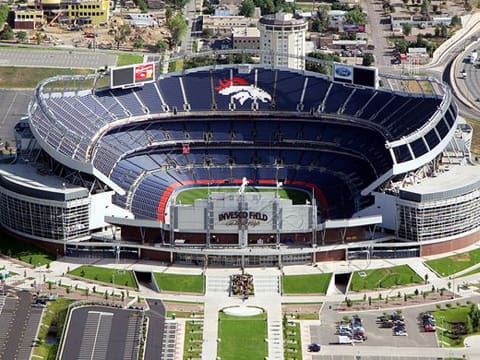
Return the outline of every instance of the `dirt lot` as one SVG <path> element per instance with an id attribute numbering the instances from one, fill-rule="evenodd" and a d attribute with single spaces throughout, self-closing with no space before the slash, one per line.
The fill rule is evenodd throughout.
<path id="1" fill-rule="evenodd" d="M 36 37 L 37 33 L 42 34 L 41 39 L 41 45 L 51 44 L 59 46 L 71 46 L 81 48 L 90 48 L 94 46 L 101 49 L 117 48 L 114 38 L 114 28 L 123 24 L 129 24 L 128 20 L 122 15 L 116 15 L 111 17 L 109 23 L 102 26 L 83 26 L 81 31 L 68 31 L 66 25 L 45 26 L 43 31 L 33 30 L 28 31 L 28 37 L 25 43 L 32 44 L 37 44 Z M 120 50 L 130 50 L 134 49 L 134 40 L 139 37 L 143 40 L 145 45 L 154 45 L 160 40 L 165 40 L 170 36 L 164 20 L 157 18 L 159 25 L 158 27 L 131 27 L 131 33 L 128 37 L 125 42 L 120 45 Z M 91 35 L 86 34 L 95 34 L 96 38 Z"/>

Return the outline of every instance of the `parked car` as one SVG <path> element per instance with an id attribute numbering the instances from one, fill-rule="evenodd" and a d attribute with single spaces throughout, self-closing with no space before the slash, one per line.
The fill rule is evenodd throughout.
<path id="1" fill-rule="evenodd" d="M 310 345 L 309 343 L 308 350 L 310 352 L 319 352 L 321 348 L 321 346 L 319 344 L 315 343 L 311 343 Z"/>
<path id="2" fill-rule="evenodd" d="M 391 64 L 397 65 L 395 64 L 401 64 L 401 60 L 397 58 L 393 58 L 392 60 L 391 58 Z"/>

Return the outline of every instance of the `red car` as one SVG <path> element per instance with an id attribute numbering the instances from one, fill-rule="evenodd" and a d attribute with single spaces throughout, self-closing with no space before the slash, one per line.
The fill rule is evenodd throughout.
<path id="1" fill-rule="evenodd" d="M 435 332 L 436 330 L 436 329 L 435 325 L 431 324 L 426 324 L 424 327 L 424 331 L 427 332 Z"/>

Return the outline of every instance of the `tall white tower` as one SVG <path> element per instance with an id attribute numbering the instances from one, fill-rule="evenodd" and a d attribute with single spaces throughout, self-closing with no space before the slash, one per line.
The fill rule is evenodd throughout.
<path id="1" fill-rule="evenodd" d="M 260 50 L 263 50 L 261 57 L 261 62 L 265 64 L 276 66 L 284 66 L 297 69 L 305 69 L 305 63 L 304 58 L 305 54 L 305 34 L 307 27 L 307 22 L 304 18 L 294 16 L 288 13 L 279 13 L 272 15 L 267 15 L 261 18 L 258 23 L 258 27 L 260 32 Z"/>

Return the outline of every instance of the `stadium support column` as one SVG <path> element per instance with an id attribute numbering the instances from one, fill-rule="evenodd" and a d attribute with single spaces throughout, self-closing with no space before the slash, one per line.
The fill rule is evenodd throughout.
<path id="1" fill-rule="evenodd" d="M 317 246 L 317 208 L 316 204 L 315 191 L 313 187 L 312 188 L 312 204 L 311 208 L 312 214 L 312 225 L 311 223 L 312 229 L 312 246 L 315 247 Z"/>
<path id="2" fill-rule="evenodd" d="M 239 246 L 242 247 L 247 247 L 248 245 L 248 218 L 246 217 L 244 218 L 240 218 L 238 219 L 239 233 Z M 244 200 L 244 193 L 240 191 L 238 199 L 238 211 L 240 212 L 244 211 L 248 211 L 248 205 Z"/>
<path id="3" fill-rule="evenodd" d="M 206 247 L 209 248 L 211 244 L 211 230 L 213 229 L 214 219 L 214 214 L 213 203 L 211 199 L 210 189 L 208 188 L 207 204 L 206 215 L 206 222 L 205 226 L 206 230 Z"/>

